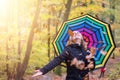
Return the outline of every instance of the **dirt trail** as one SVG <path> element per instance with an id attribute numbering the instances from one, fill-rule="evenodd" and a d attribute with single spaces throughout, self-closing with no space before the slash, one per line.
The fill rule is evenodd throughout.
<path id="1" fill-rule="evenodd" d="M 100 69 L 96 70 L 92 73 L 90 73 L 90 80 L 107 80 L 107 78 L 108 76 L 106 75 L 110 74 L 110 69 L 114 68 L 113 65 L 117 63 L 120 63 L 120 57 L 116 57 L 115 59 L 110 58 L 108 61 L 108 63 L 106 65 L 107 70 L 106 70 L 104 78 L 99 78 L 100 74 Z"/>
<path id="2" fill-rule="evenodd" d="M 120 63 L 120 56 L 118 57 L 117 57 L 114 59 L 111 58 L 109 59 L 107 64 L 106 65 L 107 70 L 106 70 L 104 78 L 99 78 L 100 74 L 100 69 L 94 70 L 92 74 L 90 71 L 89 75 L 90 73 L 90 80 L 109 80 L 107 78 L 108 76 L 107 75 L 111 73 L 110 70 L 110 69 L 114 68 L 113 65 L 117 63 Z M 63 74 L 63 76 L 59 76 L 54 74 L 50 72 L 49 73 L 43 76 L 36 79 L 31 79 L 34 80 L 65 80 L 65 76 L 67 75 Z M 24 80 L 28 80 L 30 79 L 26 79 Z"/>

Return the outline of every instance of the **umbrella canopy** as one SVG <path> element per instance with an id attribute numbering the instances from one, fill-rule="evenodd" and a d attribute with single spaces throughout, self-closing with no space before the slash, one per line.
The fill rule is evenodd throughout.
<path id="1" fill-rule="evenodd" d="M 53 45 L 56 51 L 57 55 L 61 54 L 64 49 L 64 48 L 66 45 L 69 38 L 68 30 L 70 29 L 70 30 L 74 31 L 78 31 L 82 34 L 84 41 L 88 42 L 88 48 L 92 47 L 96 47 L 97 48 L 96 53 L 94 56 L 95 56 L 95 60 L 96 68 L 99 68 L 105 66 L 105 65 L 109 58 L 112 52 L 115 48 L 115 45 L 112 34 L 111 33 L 110 25 L 99 20 L 89 15 L 85 15 L 81 17 L 80 17 L 64 22 L 57 35 L 54 41 L 53 40 Z"/>

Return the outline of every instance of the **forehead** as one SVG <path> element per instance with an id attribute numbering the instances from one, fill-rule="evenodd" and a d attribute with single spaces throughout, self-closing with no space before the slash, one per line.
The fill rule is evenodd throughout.
<path id="1" fill-rule="evenodd" d="M 73 37 L 80 38 L 82 39 L 82 34 L 80 32 L 76 31 L 74 31 L 74 33 Z"/>

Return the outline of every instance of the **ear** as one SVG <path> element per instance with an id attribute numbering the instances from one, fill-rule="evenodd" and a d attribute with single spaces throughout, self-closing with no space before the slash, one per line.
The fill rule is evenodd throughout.
<path id="1" fill-rule="evenodd" d="M 69 35 L 73 37 L 74 34 L 72 30 L 69 29 L 68 32 Z"/>

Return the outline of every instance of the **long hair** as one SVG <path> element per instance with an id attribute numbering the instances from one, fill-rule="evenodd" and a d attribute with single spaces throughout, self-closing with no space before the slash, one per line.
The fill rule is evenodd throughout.
<path id="1" fill-rule="evenodd" d="M 71 39 L 71 36 L 67 42 L 66 46 L 73 44 L 77 43 L 74 41 L 76 40 Z M 86 45 L 86 43 L 82 38 L 81 43 L 81 45 Z"/>
<path id="2" fill-rule="evenodd" d="M 76 44 L 76 38 L 82 39 L 81 40 L 80 45 L 82 45 L 86 51 L 87 47 L 87 43 L 85 42 L 81 33 L 77 31 L 68 30 L 68 34 L 70 35 L 69 40 L 67 42 L 66 46 L 73 44 Z"/>

